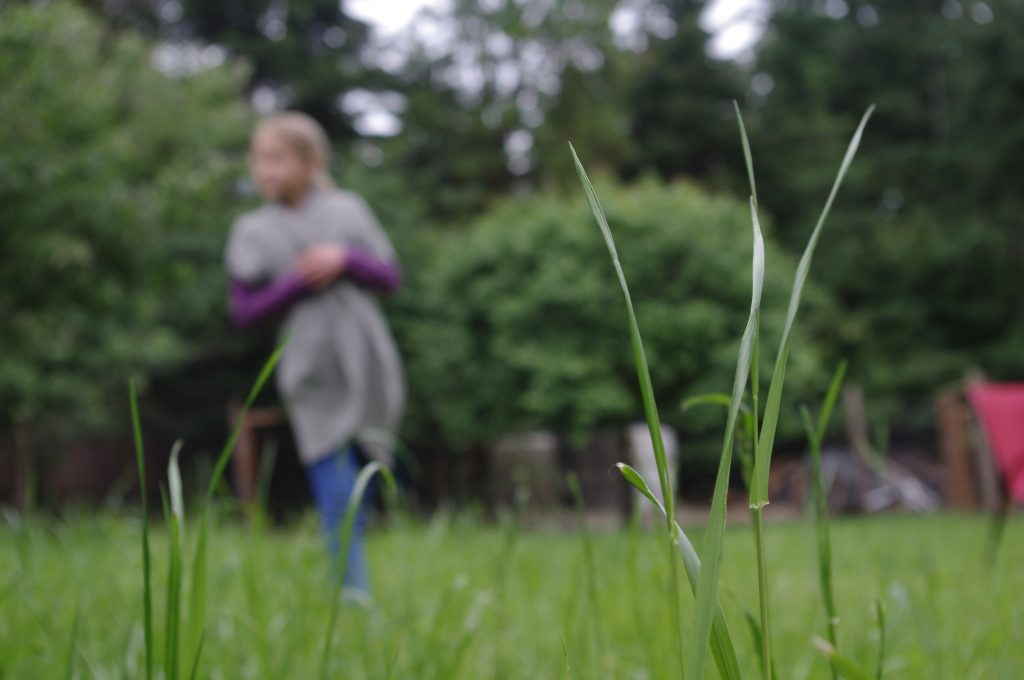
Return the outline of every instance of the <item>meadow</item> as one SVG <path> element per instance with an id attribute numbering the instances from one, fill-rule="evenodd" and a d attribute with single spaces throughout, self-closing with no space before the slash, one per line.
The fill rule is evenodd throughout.
<path id="1" fill-rule="evenodd" d="M 840 361 L 817 411 L 801 410 L 813 467 L 812 499 L 805 522 L 767 523 L 769 473 L 789 360 L 791 334 L 821 232 L 874 107 L 869 107 L 853 136 L 797 268 L 770 380 L 762 393 L 761 300 L 765 277 L 765 253 L 750 144 L 736 106 L 751 192 L 751 302 L 730 394 L 696 395 L 690 405 L 724 405 L 727 413 L 715 489 L 705 525 L 680 528 L 651 375 L 625 272 L 598 196 L 574 150 L 576 168 L 621 288 L 638 383 L 651 436 L 662 503 L 634 468 L 619 462 L 618 470 L 664 517 L 664 533 L 632 528 L 594 535 L 587 530 L 523 529 L 512 515 L 496 523 L 441 513 L 426 523 L 398 514 L 370 543 L 377 600 L 346 598 L 337 580 L 330 577 L 312 521 L 283 532 L 218 520 L 217 493 L 239 430 L 234 431 L 218 457 L 198 514 L 187 519 L 175 448 L 162 492 L 165 525 L 152 525 L 146 485 L 141 486 L 142 520 L 116 515 L 68 514 L 68 521 L 8 521 L 0 596 L 5 612 L 0 631 L 0 677 L 337 678 L 722 678 L 1015 678 L 1024 666 L 1024 615 L 1014 598 L 1024 591 L 1021 519 L 1010 519 L 998 543 L 991 541 L 988 519 L 978 516 L 896 516 L 829 522 L 819 457 L 847 365 Z M 734 453 L 749 497 L 750 528 L 725 528 Z M 390 472 L 373 461 L 360 472 L 341 533 L 343 557 L 360 497 L 374 474 L 394 486 Z M 140 479 L 148 478 L 135 384 L 129 386 Z M 248 409 L 277 364 L 282 345 L 262 369 L 245 404 Z"/>
<path id="2" fill-rule="evenodd" d="M 488 524 L 471 516 L 440 513 L 427 522 L 397 516 L 370 531 L 369 546 L 375 601 L 371 604 L 343 600 L 329 665 L 331 678 L 669 678 L 681 676 L 671 620 L 672 589 L 662 533 L 629 527 L 585 534 L 553 527 L 524 529 L 511 519 Z M 832 524 L 834 582 L 840 647 L 862 667 L 875 668 L 880 640 L 873 604 L 877 596 L 885 612 L 884 669 L 889 678 L 1017 678 L 1024 667 L 1024 569 L 1024 520 L 1012 517 L 996 563 L 986 561 L 987 521 L 980 516 L 929 516 L 890 516 L 841 520 Z M 0 538 L 0 678 L 133 678 L 143 676 L 142 573 L 138 517 L 108 513 L 3 523 Z M 321 541 L 311 514 L 287 530 L 247 528 L 231 521 L 217 527 L 210 542 L 206 639 L 198 678 L 309 678 L 317 675 L 332 593 Z M 773 648 L 780 678 L 829 678 L 828 665 L 812 644 L 811 635 L 824 636 L 825 617 L 817 587 L 814 526 L 810 520 L 767 524 L 765 548 L 772 568 L 769 586 L 773 608 Z M 742 603 L 757 601 L 752 529 L 737 525 L 727 531 L 719 590 L 744 677 L 758 677 L 756 648 Z M 160 594 L 167 579 L 167 537 L 165 529 L 153 527 L 153 589 Z M 164 600 L 154 598 L 155 639 L 163 640 Z M 693 601 L 687 592 L 682 601 L 684 635 L 688 635 Z M 158 677 L 163 666 L 161 646 L 156 645 Z M 687 531 L 699 546 L 702 534 Z"/>

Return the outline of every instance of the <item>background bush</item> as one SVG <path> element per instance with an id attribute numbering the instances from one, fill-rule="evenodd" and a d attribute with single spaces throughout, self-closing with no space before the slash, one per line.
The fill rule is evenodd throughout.
<path id="1" fill-rule="evenodd" d="M 402 321 L 411 382 L 421 391 L 410 407 L 420 419 L 436 423 L 446 440 L 458 443 L 488 440 L 503 432 L 541 428 L 582 436 L 597 427 L 618 426 L 642 417 L 621 299 L 601 237 L 579 192 L 542 194 L 503 203 L 473 223 L 465 232 L 438 242 L 417 286 L 423 313 Z M 751 243 L 749 206 L 728 196 L 709 194 L 688 183 L 663 184 L 652 179 L 624 189 L 607 183 L 599 188 L 630 285 L 652 369 L 654 384 L 666 421 L 696 435 L 725 416 L 712 408 L 682 416 L 678 407 L 684 398 L 702 393 L 727 391 L 731 385 L 737 347 L 749 305 Z M 822 290 L 811 290 L 800 350 L 794 351 L 791 372 L 795 395 L 814 383 L 824 364 L 817 341 L 828 339 L 830 302 Z M 767 238 L 768 274 L 765 293 L 764 367 L 769 371 L 795 264 Z M 713 453 L 715 446 L 694 448 L 686 441 L 683 453 Z"/>
<path id="2" fill-rule="evenodd" d="M 43 435 L 109 426 L 115 415 L 123 428 L 125 383 L 129 374 L 153 375 L 208 351 L 211 332 L 223 333 L 224 286 L 218 262 L 230 216 L 238 210 L 243 147 L 253 116 L 240 98 L 238 69 L 220 67 L 174 77 L 152 67 L 153 48 L 134 35 L 113 33 L 99 19 L 72 4 L 37 4 L 0 7 L 0 274 L 0 316 L 3 320 L 3 361 L 0 365 L 0 418 Z"/>

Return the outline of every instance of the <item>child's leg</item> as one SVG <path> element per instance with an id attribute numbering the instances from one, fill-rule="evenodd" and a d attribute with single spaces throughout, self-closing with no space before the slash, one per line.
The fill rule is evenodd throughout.
<path id="1" fill-rule="evenodd" d="M 321 528 L 325 536 L 332 564 L 332 572 L 338 569 L 342 524 L 359 470 L 359 458 L 354 448 L 347 447 L 307 467 L 307 471 L 313 496 L 321 519 Z M 344 584 L 369 592 L 369 577 L 363 548 L 367 495 L 365 495 L 358 511 L 349 544 L 348 558 L 343 577 Z"/>

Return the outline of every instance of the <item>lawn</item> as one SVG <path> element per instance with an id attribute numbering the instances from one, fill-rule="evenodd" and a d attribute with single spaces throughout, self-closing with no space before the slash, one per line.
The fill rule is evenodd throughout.
<path id="1" fill-rule="evenodd" d="M 519 529 L 512 521 L 488 524 L 464 515 L 440 514 L 430 521 L 396 520 L 372 529 L 369 546 L 376 601 L 370 607 L 346 601 L 341 611 L 330 671 L 335 678 L 679 678 L 671 621 L 671 588 L 662 534 L 624 529 L 591 535 L 595 570 L 587 568 L 585 541 L 581 533 L 550 528 Z M 875 669 L 879 639 L 873 599 L 880 598 L 885 614 L 885 671 L 890 678 L 1019 678 L 1024 670 L 1024 518 L 1012 518 L 996 565 L 984 561 L 987 524 L 983 518 L 966 516 L 894 516 L 836 521 L 832 526 L 840 649 L 866 669 Z M 74 677 L 139 678 L 143 648 L 140 522 L 131 516 L 82 513 L 61 520 L 7 521 L 0 531 L 0 678 L 65 678 L 77 606 L 79 616 Z M 223 522 L 211 533 L 208 625 L 199 678 L 309 678 L 317 676 L 331 598 L 321 544 L 311 514 L 286 529 L 263 531 Z M 804 521 L 769 524 L 766 529 L 775 655 L 780 678 L 827 678 L 830 673 L 810 641 L 824 626 L 817 581 L 813 527 Z M 721 585 L 722 600 L 738 649 L 744 677 L 758 678 L 754 642 L 743 609 L 757 613 L 757 589 L 752 532 L 738 526 L 727 533 Z M 167 559 L 167 534 L 157 527 L 152 533 L 157 651 L 162 648 L 163 597 Z M 683 626 L 690 627 L 693 599 L 685 592 Z M 699 531 L 690 534 L 699 547 Z"/>

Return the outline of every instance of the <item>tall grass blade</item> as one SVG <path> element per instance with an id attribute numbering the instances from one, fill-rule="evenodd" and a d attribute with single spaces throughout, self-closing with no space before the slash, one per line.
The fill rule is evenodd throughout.
<path id="1" fill-rule="evenodd" d="M 728 408 L 731 404 L 731 395 L 723 393 L 711 393 L 685 398 L 681 405 L 681 411 L 686 412 L 699 406 L 706 406 L 710 405 Z M 750 406 L 741 402 L 740 409 L 742 413 L 750 413 Z"/>
<path id="2" fill-rule="evenodd" d="M 169 530 L 169 562 L 166 598 L 165 623 L 165 680 L 177 680 L 179 676 L 182 565 L 182 550 L 183 540 L 182 521 L 184 509 L 180 471 L 178 464 L 178 457 L 182 444 L 180 439 L 173 446 L 168 463 L 168 494 L 163 496 L 165 517 Z"/>
<path id="3" fill-rule="evenodd" d="M 668 516 L 668 523 L 671 524 L 674 516 L 674 500 L 660 423 L 647 361 L 628 287 L 611 231 L 592 185 L 574 148 L 570 144 L 575 166 L 593 214 L 602 232 L 623 295 L 628 318 L 631 343 L 645 414 L 651 434 L 662 494 Z"/>
<path id="4" fill-rule="evenodd" d="M 272 477 L 278 450 L 278 444 L 275 438 L 265 444 L 261 453 L 259 462 L 256 505 L 256 515 L 260 527 L 265 527 L 269 517 L 269 502 Z"/>
<path id="5" fill-rule="evenodd" d="M 567 484 L 577 509 L 580 523 L 580 535 L 583 549 L 586 572 L 586 584 L 590 615 L 587 619 L 593 622 L 595 639 L 598 657 L 603 658 L 606 651 L 603 632 L 602 615 L 598 593 L 597 572 L 592 542 L 586 523 L 586 509 L 578 478 L 574 472 L 570 472 L 567 477 Z"/>
<path id="6" fill-rule="evenodd" d="M 763 651 L 761 647 L 762 633 L 758 618 L 744 606 L 743 609 L 743 615 L 750 631 L 758 658 L 759 666 L 764 667 L 764 660 L 762 656 Z M 778 676 L 774 661 L 773 659 L 770 668 L 770 680 L 777 680 Z M 769 678 L 764 679 L 769 680 Z"/>
<path id="7" fill-rule="evenodd" d="M 165 679 L 176 680 L 179 676 L 180 654 L 180 639 L 184 530 L 184 504 L 180 471 L 178 459 L 182 446 L 182 440 L 177 440 L 172 448 L 168 463 L 168 484 L 169 506 L 165 506 L 165 512 L 170 530 L 169 563 L 166 603 L 165 648 Z"/>
<path id="8" fill-rule="evenodd" d="M 879 642 L 878 657 L 876 669 L 876 680 L 882 680 L 883 676 L 886 648 L 886 627 L 884 609 L 881 600 L 876 597 L 874 603 L 877 624 L 879 635 Z"/>
<path id="9" fill-rule="evenodd" d="M 371 479 L 375 474 L 379 474 L 393 490 L 397 487 L 390 470 L 375 460 L 362 467 L 356 479 L 343 521 L 339 559 L 339 575 L 346 571 L 351 538 L 358 512 Z M 334 587 L 328 624 L 324 643 L 320 669 L 320 679 L 325 680 L 328 676 L 328 662 L 338 616 L 342 582 L 341 578 L 337 578 Z"/>
<path id="10" fill-rule="evenodd" d="M 169 565 L 166 604 L 165 649 L 165 679 L 170 680 L 177 680 L 179 659 L 179 631 L 181 604 L 181 539 L 179 533 L 179 519 L 176 513 L 171 512 L 168 518 L 170 530 L 169 541 Z"/>
<path id="11" fill-rule="evenodd" d="M 396 650 L 394 656 L 388 660 L 386 671 L 386 680 L 391 680 L 394 675 L 394 669 L 396 665 L 400 650 Z"/>
<path id="12" fill-rule="evenodd" d="M 768 475 L 778 420 L 792 329 L 799 306 L 803 287 L 806 280 L 821 231 L 842 182 L 859 146 L 864 129 L 874 109 L 873 104 L 864 114 L 850 142 L 827 200 L 811 235 L 797 268 L 788 308 L 783 332 L 765 404 L 765 409 L 755 454 L 754 478 L 750 493 L 750 504 L 752 508 L 761 508 L 768 504 Z"/>
<path id="13" fill-rule="evenodd" d="M 674 493 L 671 487 L 671 479 L 662 435 L 662 431 L 647 360 L 628 286 L 619 258 L 612 233 L 595 191 L 575 150 L 570 143 L 570 148 L 577 173 L 583 187 L 589 205 L 602 233 L 622 292 L 629 324 L 631 346 L 645 414 L 652 441 L 666 515 L 666 527 L 671 543 L 675 543 L 677 538 L 674 505 Z M 669 556 L 673 582 L 674 606 L 680 663 L 683 664 L 682 626 L 680 616 L 680 599 L 676 574 L 676 563 L 674 554 L 670 549 Z"/>
<path id="14" fill-rule="evenodd" d="M 736 100 L 733 102 L 739 128 L 744 156 L 750 186 L 751 194 L 755 207 L 758 201 L 751 150 L 748 138 L 740 109 Z"/>
<path id="15" fill-rule="evenodd" d="M 871 680 L 871 676 L 862 670 L 849 659 L 838 652 L 832 644 L 818 637 L 813 637 L 812 642 L 818 650 L 842 676 L 848 680 Z"/>
<path id="16" fill-rule="evenodd" d="M 177 517 L 181 536 L 183 540 L 184 532 L 184 506 L 181 475 L 178 460 L 183 443 L 180 439 L 174 442 L 168 463 L 168 488 L 172 513 Z"/>
<path id="17" fill-rule="evenodd" d="M 712 654 L 721 677 L 728 680 L 738 680 L 741 676 L 733 642 L 720 603 L 715 597 L 710 642 Z M 692 593 L 696 594 L 701 571 L 701 561 L 692 543 L 681 527 L 676 524 L 677 538 L 676 546 L 679 552 Z M 617 467 L 625 479 L 665 514 L 664 507 L 638 472 L 628 464 L 618 463 Z"/>
<path id="18" fill-rule="evenodd" d="M 752 196 L 750 203 L 753 235 L 752 278 L 752 292 L 750 310 L 747 323 L 741 339 L 739 353 L 730 400 L 719 465 L 705 539 L 701 575 L 696 594 L 694 637 L 695 643 L 688 676 L 692 678 L 703 678 L 707 643 L 709 639 L 720 570 L 726 521 L 726 506 L 736 425 L 751 366 L 763 287 L 765 265 L 764 244 L 755 202 Z"/>
<path id="19" fill-rule="evenodd" d="M 153 673 L 153 634 L 150 553 L 148 534 L 148 513 L 147 480 L 145 469 L 145 458 L 135 382 L 129 380 L 129 399 L 135 449 L 140 482 L 142 522 L 143 589 L 145 672 L 145 680 L 151 680 Z"/>
<path id="20" fill-rule="evenodd" d="M 844 361 L 837 366 L 818 418 L 817 425 L 813 425 L 810 413 L 805 406 L 801 408 L 801 414 L 811 450 L 813 491 L 818 554 L 819 581 L 826 617 L 826 630 L 829 642 L 834 647 L 838 647 L 836 626 L 838 615 L 836 610 L 832 580 L 832 567 L 827 499 L 822 477 L 821 464 L 821 446 L 846 372 L 846 362 Z M 838 671 L 832 666 L 832 676 L 836 679 Z"/>
<path id="21" fill-rule="evenodd" d="M 250 409 L 277 365 L 288 341 L 286 337 L 266 361 L 251 388 L 239 414 L 238 421 L 219 455 L 211 476 L 207 492 L 207 503 L 211 500 L 216 489 L 220 483 L 225 469 L 230 459 L 239 435 L 244 417 Z"/>
<path id="22" fill-rule="evenodd" d="M 774 661 L 771 650 L 770 605 L 770 596 L 768 586 L 766 556 L 764 547 L 765 543 L 763 527 L 763 508 L 752 508 L 751 513 L 755 543 L 756 565 L 758 580 L 761 645 L 760 658 L 762 662 L 762 677 L 768 677 Z"/>
<path id="23" fill-rule="evenodd" d="M 74 672 L 75 657 L 77 646 L 77 642 L 80 626 L 80 597 L 76 597 L 76 601 L 74 611 L 72 625 L 66 657 L 65 671 L 64 676 L 65 680 L 71 680 Z"/>
<path id="24" fill-rule="evenodd" d="M 839 363 L 834 374 L 820 412 L 816 429 L 816 436 L 819 447 L 823 442 L 832 413 L 844 381 L 847 364 L 845 360 Z"/>
<path id="25" fill-rule="evenodd" d="M 196 680 L 198 677 L 198 671 L 201 655 L 205 640 L 205 629 L 199 639 L 193 660 L 189 677 L 189 680 Z"/>
<path id="26" fill-rule="evenodd" d="M 565 668 L 566 680 L 572 680 L 572 675 L 569 654 L 564 635 L 562 635 L 561 638 L 563 653 L 565 664 Z"/>
<path id="27" fill-rule="evenodd" d="M 660 500 L 653 493 L 641 475 L 630 465 L 623 463 L 617 463 L 616 466 L 626 481 L 643 495 L 665 515 L 666 511 Z"/>
<path id="28" fill-rule="evenodd" d="M 198 657 L 199 645 L 205 625 L 206 602 L 207 552 L 207 539 L 210 509 L 215 491 L 218 487 L 241 430 L 245 415 L 249 410 L 279 361 L 288 340 L 286 338 L 275 350 L 264 364 L 248 395 L 234 428 L 218 457 L 210 479 L 204 504 L 200 512 L 190 587 L 187 634 L 187 649 L 193 650 L 192 657 Z"/>
<path id="29" fill-rule="evenodd" d="M 769 595 L 767 581 L 767 570 L 764 548 L 763 517 L 760 509 L 752 509 L 751 513 L 754 531 L 757 576 L 758 575 L 760 621 L 757 628 L 760 636 L 760 657 L 762 677 L 768 679 L 774 667 L 771 651 Z M 749 493 L 753 486 L 754 470 L 754 458 L 760 435 L 759 419 L 760 411 L 760 380 L 759 365 L 760 343 L 760 320 L 758 311 L 752 314 L 753 346 L 750 362 L 750 376 L 752 409 L 747 424 L 750 435 L 750 451 L 745 446 L 741 453 L 741 458 L 744 481 Z M 760 231 L 759 225 L 756 226 L 758 202 L 751 150 L 748 137 L 738 103 L 734 100 L 734 104 L 751 192 L 751 208 L 756 230 Z"/>

